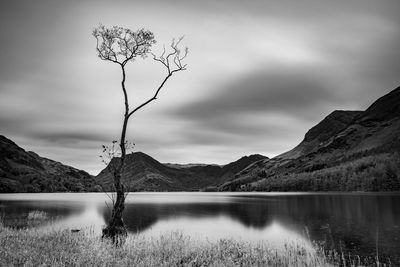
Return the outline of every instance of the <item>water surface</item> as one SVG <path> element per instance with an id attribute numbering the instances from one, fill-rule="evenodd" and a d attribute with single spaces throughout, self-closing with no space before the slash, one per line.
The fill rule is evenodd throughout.
<path id="1" fill-rule="evenodd" d="M 389 256 L 392 263 L 400 265 L 400 193 L 395 193 L 132 193 L 127 197 L 126 210 L 124 219 L 130 232 L 154 236 L 171 231 L 178 231 L 196 238 L 211 240 L 230 238 L 250 242 L 266 241 L 279 248 L 286 243 L 301 243 L 309 247 L 312 242 L 321 242 L 328 248 L 333 248 L 339 251 L 349 251 L 354 254 L 375 257 L 377 249 L 381 260 L 386 260 Z M 0 194 L 0 213 L 5 224 L 12 224 L 16 218 L 26 218 L 29 212 L 35 210 L 45 211 L 51 218 L 51 222 L 40 227 L 64 229 L 91 227 L 99 233 L 109 217 L 110 212 L 105 202 L 111 203 L 109 199 L 104 193 L 48 193 L 44 194 Z"/>

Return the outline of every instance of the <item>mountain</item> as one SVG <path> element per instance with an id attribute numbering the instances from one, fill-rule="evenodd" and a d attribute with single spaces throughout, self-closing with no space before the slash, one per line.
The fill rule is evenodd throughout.
<path id="1" fill-rule="evenodd" d="M 86 172 L 40 156 L 33 152 L 25 150 L 4 136 L 0 135 L 0 193 L 25 192 L 75 192 L 113 190 L 112 178 L 106 167 L 96 178 Z M 174 164 L 163 164 L 140 151 L 127 156 L 124 172 L 124 181 L 133 191 L 197 191 L 203 188 L 213 188 L 233 178 L 235 174 L 248 165 L 266 157 L 259 155 L 247 156 L 224 166 L 200 164 L 190 164 L 186 165 Z M 110 164 L 114 164 L 119 159 L 113 159 Z"/>
<path id="2" fill-rule="evenodd" d="M 334 135 L 345 129 L 353 120 L 362 114 L 362 111 L 346 111 L 338 110 L 333 112 L 326 117 L 319 123 L 315 126 L 310 129 L 305 135 L 304 140 L 297 146 L 293 149 L 289 151 L 278 156 L 280 158 L 296 158 L 302 155 L 308 154 L 316 150 L 320 147 L 324 146 L 330 139 Z"/>
<path id="3" fill-rule="evenodd" d="M 187 165 L 171 164 L 163 164 L 142 152 L 138 152 L 127 155 L 123 171 L 123 182 L 128 186 L 130 191 L 197 191 L 204 188 L 211 190 L 217 186 L 234 178 L 234 175 L 248 165 L 266 157 L 259 155 L 254 155 L 243 157 L 236 161 L 223 166 L 216 165 L 194 164 Z M 97 175 L 96 179 L 103 187 L 107 191 L 113 188 L 112 177 L 107 167 Z M 113 166 L 118 159 L 113 159 L 108 166 Z"/>
<path id="4" fill-rule="evenodd" d="M 143 153 L 139 152 L 128 155 L 123 170 L 123 182 L 133 191 L 250 191 L 381 191 L 400 190 L 400 87 L 375 101 L 366 111 L 334 111 L 307 132 L 302 142 L 291 150 L 271 159 L 260 155 L 254 155 L 243 157 L 236 161 L 223 166 L 200 164 L 163 164 Z M 32 152 L 27 152 L 5 137 L 0 135 L 0 193 L 9 192 L 45 192 L 68 191 L 98 191 L 102 189 L 109 191 L 113 189 L 112 177 L 106 167 L 95 178 L 85 172 L 49 159 L 44 158 Z M 113 159 L 110 164 L 114 164 L 120 159 Z"/>
<path id="5" fill-rule="evenodd" d="M 254 163 L 237 174 L 234 179 L 219 186 L 218 190 L 225 191 L 249 190 L 272 191 L 318 191 L 322 190 L 343 191 L 351 191 L 360 190 L 365 191 L 400 190 L 400 87 L 375 101 L 366 111 L 334 111 L 306 133 L 302 142 L 291 150 L 271 159 L 264 159 Z"/>
<path id="6" fill-rule="evenodd" d="M 41 157 L 33 152 L 26 151 L 4 136 L 0 135 L 0 193 L 25 192 L 49 192 L 72 191 L 76 192 L 85 191 L 97 191 L 102 189 L 95 184 L 94 177 L 83 171 L 46 158 Z"/>

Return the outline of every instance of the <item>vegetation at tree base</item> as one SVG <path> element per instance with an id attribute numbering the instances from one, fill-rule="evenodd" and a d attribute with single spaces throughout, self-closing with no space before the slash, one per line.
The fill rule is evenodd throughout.
<path id="1" fill-rule="evenodd" d="M 254 244 L 249 242 L 229 240 L 207 241 L 195 240 L 176 232 L 168 233 L 156 238 L 150 238 L 140 235 L 130 235 L 123 246 L 116 247 L 110 242 L 103 240 L 91 230 L 75 233 L 68 230 L 60 231 L 55 230 L 49 231 L 42 231 L 34 228 L 18 230 L 4 227 L 0 223 L 0 266 L 7 266 L 302 266 L 359 266 L 363 266 L 373 263 L 378 266 L 384 266 L 370 259 L 361 259 L 357 257 L 331 251 L 325 251 L 321 246 L 315 245 L 314 250 L 298 244 L 288 244 L 282 249 L 272 248 L 267 242 Z"/>

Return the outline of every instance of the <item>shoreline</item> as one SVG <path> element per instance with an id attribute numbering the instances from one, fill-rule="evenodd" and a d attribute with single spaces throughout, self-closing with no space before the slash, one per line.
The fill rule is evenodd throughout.
<path id="1" fill-rule="evenodd" d="M 195 240 L 178 232 L 165 233 L 157 238 L 146 238 L 139 234 L 130 234 L 122 247 L 116 247 L 108 241 L 102 240 L 99 235 L 88 229 L 82 231 L 78 233 L 73 233 L 69 230 L 40 231 L 34 228 L 14 229 L 0 225 L 0 266 L 7 266 L 21 265 L 26 266 L 36 266 L 40 265 L 51 266 L 179 266 L 321 266 L 333 265 L 331 261 L 340 260 L 339 255 L 334 253 L 329 256 L 319 247 L 312 251 L 298 245 L 287 244 L 282 251 L 273 248 L 266 242 L 261 242 L 257 244 L 246 242 L 223 239 L 213 242 Z"/>

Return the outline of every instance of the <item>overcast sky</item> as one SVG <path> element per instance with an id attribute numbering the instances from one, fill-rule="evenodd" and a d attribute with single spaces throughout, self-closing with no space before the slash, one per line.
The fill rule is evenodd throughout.
<path id="1" fill-rule="evenodd" d="M 362 110 L 368 107 L 374 100 L 400 85 L 400 1 L 372 0 L 282 0 L 278 1 L 254 0 L 187 0 L 107 1 L 3 0 L 0 4 L 0 132 L 27 150 L 31 150 L 41 155 L 96 174 L 104 167 L 99 158 L 102 144 L 106 144 L 119 137 L 123 110 L 123 97 L 120 86 L 121 73 L 117 65 L 100 60 L 96 54 L 92 30 L 100 23 L 107 26 L 116 25 L 134 29 L 144 27 L 154 32 L 157 42 L 153 49 L 156 53 L 174 37 L 185 35 L 183 45 L 189 47 L 190 53 L 187 58 L 188 70 L 175 74 L 163 89 L 158 99 L 137 113 L 130 122 L 127 138 L 136 143 L 135 150 L 145 152 L 162 162 L 183 163 L 210 163 L 225 164 L 246 155 L 257 153 L 272 157 L 291 149 L 302 140 L 306 131 L 335 109 Z M 127 67 L 127 85 L 132 106 L 137 105 L 153 95 L 154 91 L 165 75 L 165 69 L 150 58 L 130 63 Z"/>

